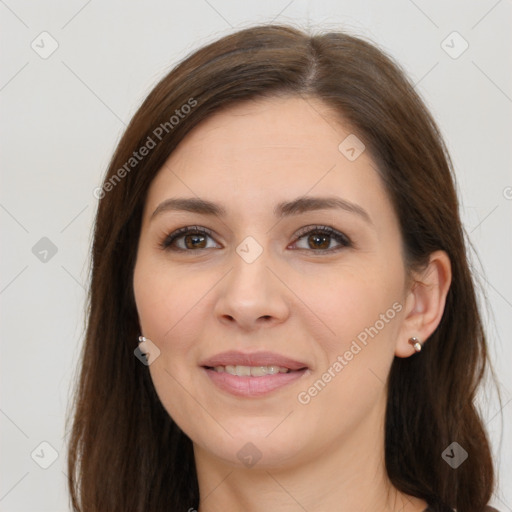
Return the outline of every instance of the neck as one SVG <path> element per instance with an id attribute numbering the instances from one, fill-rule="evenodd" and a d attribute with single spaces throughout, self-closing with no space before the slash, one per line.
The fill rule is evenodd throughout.
<path id="1" fill-rule="evenodd" d="M 352 431 L 349 437 L 337 440 L 335 447 L 330 445 L 313 457 L 279 466 L 259 468 L 257 464 L 250 469 L 227 463 L 194 445 L 198 481 L 201 499 L 198 512 L 211 512 L 221 510 L 243 510 L 249 512 L 266 512 L 277 509 L 287 512 L 336 510 L 340 512 L 376 510 L 382 511 L 423 512 L 427 506 L 426 502 L 399 492 L 390 482 L 385 469 L 384 446 L 383 410 L 380 406 Z"/>

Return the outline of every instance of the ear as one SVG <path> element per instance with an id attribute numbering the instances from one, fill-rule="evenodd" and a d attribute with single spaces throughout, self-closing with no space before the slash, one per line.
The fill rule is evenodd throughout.
<path id="1" fill-rule="evenodd" d="M 409 357 L 415 353 L 413 346 L 407 341 L 412 337 L 417 337 L 423 344 L 435 330 L 441 321 L 452 276 L 450 259 L 445 251 L 435 251 L 430 256 L 429 263 L 425 269 L 420 272 L 413 273 L 406 293 L 404 317 L 397 340 L 394 354 L 399 357 Z"/>

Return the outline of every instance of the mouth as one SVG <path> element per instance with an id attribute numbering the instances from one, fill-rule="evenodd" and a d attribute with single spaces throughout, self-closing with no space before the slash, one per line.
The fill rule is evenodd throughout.
<path id="1" fill-rule="evenodd" d="M 260 397 L 278 390 L 309 373 L 309 367 L 304 363 L 274 353 L 266 352 L 247 354 L 232 351 L 219 354 L 199 364 L 212 382 L 223 391 L 239 397 Z"/>
<path id="2" fill-rule="evenodd" d="M 266 375 L 274 375 L 280 373 L 288 373 L 292 371 L 297 371 L 285 367 L 273 365 L 261 366 L 227 365 L 225 366 L 220 365 L 213 367 L 204 367 L 207 369 L 213 370 L 218 373 L 227 373 L 231 375 L 236 375 L 240 377 L 262 377 Z"/>

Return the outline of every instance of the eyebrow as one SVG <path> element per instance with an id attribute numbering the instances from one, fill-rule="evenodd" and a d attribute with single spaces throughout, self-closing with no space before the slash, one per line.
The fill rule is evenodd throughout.
<path id="1" fill-rule="evenodd" d="M 278 203 L 274 209 L 274 215 L 279 218 L 286 217 L 312 211 L 328 209 L 340 209 L 358 215 L 368 223 L 373 224 L 369 215 L 363 208 L 356 204 L 341 198 L 334 196 L 319 197 L 311 196 L 303 196 L 293 200 Z M 151 216 L 151 219 L 164 212 L 169 211 L 186 211 L 206 215 L 225 217 L 227 213 L 224 207 L 219 204 L 206 200 L 198 198 L 169 198 L 160 203 Z"/>

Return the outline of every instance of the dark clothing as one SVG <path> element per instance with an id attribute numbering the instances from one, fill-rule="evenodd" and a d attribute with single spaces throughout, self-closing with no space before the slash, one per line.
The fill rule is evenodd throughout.
<path id="1" fill-rule="evenodd" d="M 489 506 L 488 505 L 485 509 L 485 512 L 499 512 L 496 508 Z M 430 506 L 423 512 L 434 512 L 434 511 Z"/>

